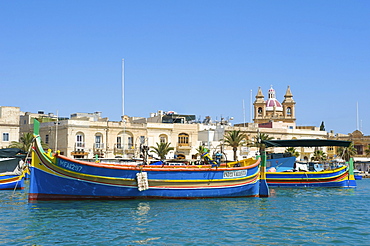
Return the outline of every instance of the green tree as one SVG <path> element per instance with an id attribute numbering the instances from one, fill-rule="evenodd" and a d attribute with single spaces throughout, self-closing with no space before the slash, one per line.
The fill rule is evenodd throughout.
<path id="1" fill-rule="evenodd" d="M 314 153 L 313 157 L 311 158 L 312 160 L 322 162 L 326 160 L 327 158 L 325 152 L 321 150 L 315 150 Z"/>
<path id="2" fill-rule="evenodd" d="M 369 148 L 365 150 L 365 154 L 367 157 L 370 156 L 370 147 L 367 147 Z"/>
<path id="3" fill-rule="evenodd" d="M 158 143 L 158 142 L 156 143 L 157 147 L 150 147 L 153 149 L 149 152 L 152 152 L 156 154 L 160 157 L 161 160 L 165 160 L 166 155 L 170 152 L 168 151 L 174 150 L 174 147 L 170 147 L 170 143 L 163 143 L 165 142 Z"/>
<path id="4" fill-rule="evenodd" d="M 272 137 L 271 137 L 267 134 L 259 132 L 257 133 L 259 134 L 257 134 L 255 143 L 252 145 L 259 148 L 260 155 L 261 154 L 265 151 L 265 144 L 261 141 L 266 140 L 271 140 L 274 138 Z"/>
<path id="5" fill-rule="evenodd" d="M 229 146 L 233 148 L 234 157 L 234 161 L 238 160 L 237 159 L 237 154 L 236 154 L 238 147 L 243 145 L 246 141 L 247 140 L 247 136 L 243 133 L 240 132 L 240 130 L 232 130 L 234 131 L 227 132 L 224 136 L 224 143 L 228 146 Z"/>
<path id="6" fill-rule="evenodd" d="M 31 146 L 34 139 L 33 134 L 31 133 L 23 133 L 21 137 L 19 142 L 15 141 L 12 141 L 10 145 L 7 147 L 12 148 L 17 148 L 21 149 L 26 152 L 27 152 L 30 150 L 30 146 Z M 48 145 L 41 142 L 43 148 L 46 149 L 48 148 Z"/>
<path id="7" fill-rule="evenodd" d="M 293 156 L 298 157 L 299 155 L 298 151 L 293 147 L 289 147 L 284 151 L 287 153 L 291 153 L 292 155 Z"/>
<path id="8" fill-rule="evenodd" d="M 355 156 L 357 153 L 357 151 L 355 147 L 354 146 L 353 142 L 352 142 L 349 147 L 342 147 L 338 148 L 337 152 L 337 156 L 338 155 L 346 161 L 348 162 L 349 161 L 351 157 Z"/>

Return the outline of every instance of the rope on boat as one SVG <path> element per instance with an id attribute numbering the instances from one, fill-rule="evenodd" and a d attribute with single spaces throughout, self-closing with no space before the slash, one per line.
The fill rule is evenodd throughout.
<path id="1" fill-rule="evenodd" d="M 24 172 L 27 166 L 27 160 L 31 151 L 32 146 L 34 141 L 35 141 L 36 137 L 35 136 L 32 140 L 26 156 L 25 159 L 25 165 L 22 171 L 22 175 L 20 177 L 17 181 L 14 190 L 13 188 L 13 192 L 12 196 L 14 196 L 16 190 L 18 185 L 19 181 L 22 180 L 22 179 L 25 174 Z"/>
<path id="2" fill-rule="evenodd" d="M 309 180 L 307 173 L 305 172 L 306 178 L 308 182 Z"/>

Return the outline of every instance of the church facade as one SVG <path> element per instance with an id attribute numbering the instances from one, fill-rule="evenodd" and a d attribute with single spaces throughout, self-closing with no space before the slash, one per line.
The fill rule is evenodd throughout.
<path id="1" fill-rule="evenodd" d="M 254 104 L 254 117 L 253 122 L 259 124 L 263 123 L 276 122 L 291 123 L 295 125 L 296 120 L 295 113 L 295 103 L 289 85 L 286 92 L 284 96 L 285 100 L 281 103 L 276 99 L 276 95 L 275 91 L 272 87 L 268 91 L 268 97 L 266 101 L 262 92 L 261 88 L 259 88 L 256 97 Z"/>

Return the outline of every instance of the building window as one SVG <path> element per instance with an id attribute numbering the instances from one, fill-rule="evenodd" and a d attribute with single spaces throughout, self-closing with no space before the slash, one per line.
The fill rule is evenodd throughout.
<path id="1" fill-rule="evenodd" d="M 354 147 L 357 151 L 357 155 L 363 155 L 363 145 L 354 145 Z"/>
<path id="2" fill-rule="evenodd" d="M 160 142 L 161 143 L 167 143 L 168 141 L 167 140 L 167 136 L 163 134 L 159 136 Z"/>
<path id="3" fill-rule="evenodd" d="M 2 139 L 3 142 L 8 142 L 9 140 L 9 133 L 3 133 L 3 139 L 2 137 L 3 141 Z"/>
<path id="4" fill-rule="evenodd" d="M 145 136 L 140 136 L 140 144 L 144 144 L 145 142 Z"/>
<path id="5" fill-rule="evenodd" d="M 49 135 L 47 135 L 49 134 L 45 135 L 45 143 L 48 144 L 49 142 Z"/>
<path id="6" fill-rule="evenodd" d="M 258 109 L 258 115 L 262 115 L 262 108 L 260 106 Z"/>
<path id="7" fill-rule="evenodd" d="M 100 135 L 96 135 L 95 138 L 95 148 L 102 148 L 102 136 Z"/>
<path id="8" fill-rule="evenodd" d="M 128 137 L 128 148 L 131 149 L 133 148 L 133 137 Z"/>
<path id="9" fill-rule="evenodd" d="M 291 110 L 292 112 L 291 108 L 292 107 L 288 107 L 286 111 L 288 116 L 291 116 L 292 113 Z"/>
<path id="10" fill-rule="evenodd" d="M 77 134 L 76 137 L 76 147 L 79 148 L 84 148 L 84 139 L 82 134 Z"/>
<path id="11" fill-rule="evenodd" d="M 117 138 L 117 144 L 116 145 L 118 149 L 121 149 L 122 147 L 122 139 L 119 135 Z"/>
<path id="12" fill-rule="evenodd" d="M 178 141 L 179 145 L 188 145 L 189 143 L 189 135 L 185 133 L 180 133 L 178 136 Z"/>

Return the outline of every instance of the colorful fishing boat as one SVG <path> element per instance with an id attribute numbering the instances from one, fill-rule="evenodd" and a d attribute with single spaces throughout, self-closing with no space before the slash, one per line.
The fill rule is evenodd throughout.
<path id="1" fill-rule="evenodd" d="M 25 172 L 24 167 L 24 163 L 22 159 L 25 156 L 21 156 L 18 154 L 23 153 L 21 149 L 15 148 L 7 148 L 5 149 L 0 149 L 0 190 L 24 189 L 24 178 Z"/>
<path id="2" fill-rule="evenodd" d="M 280 171 L 277 169 L 273 171 L 267 171 L 266 178 L 269 187 L 342 187 L 351 188 L 356 187 L 356 182 L 354 176 L 353 160 L 351 159 L 348 163 L 340 165 L 332 166 L 332 168 L 315 168 L 315 164 L 307 166 L 307 170 L 295 168 L 292 167 L 290 170 Z M 335 146 L 348 147 L 351 142 L 347 141 L 328 140 L 310 139 L 302 139 L 300 140 L 273 140 L 263 141 L 266 147 L 312 147 Z M 265 157 L 262 161 L 266 161 Z M 273 159 L 270 163 L 274 163 Z M 266 166 L 269 170 L 269 165 Z M 299 165 L 297 162 L 295 165 Z"/>
<path id="3" fill-rule="evenodd" d="M 195 165 L 178 166 L 158 165 L 131 165 L 107 163 L 96 163 L 80 161 L 60 155 L 59 153 L 53 154 L 49 151 L 45 152 L 41 146 L 41 142 L 39 134 L 39 122 L 35 120 L 34 125 L 34 134 L 35 138 L 32 156 L 29 200 L 100 199 L 123 199 L 146 198 L 209 198 L 234 197 L 268 197 L 268 188 L 265 182 L 260 182 L 260 175 L 264 173 L 263 168 L 260 173 L 260 159 L 248 159 L 237 162 L 225 164 Z"/>
<path id="4" fill-rule="evenodd" d="M 362 176 L 360 171 L 356 169 L 355 168 L 354 173 L 355 180 L 362 180 L 363 176 Z"/>

